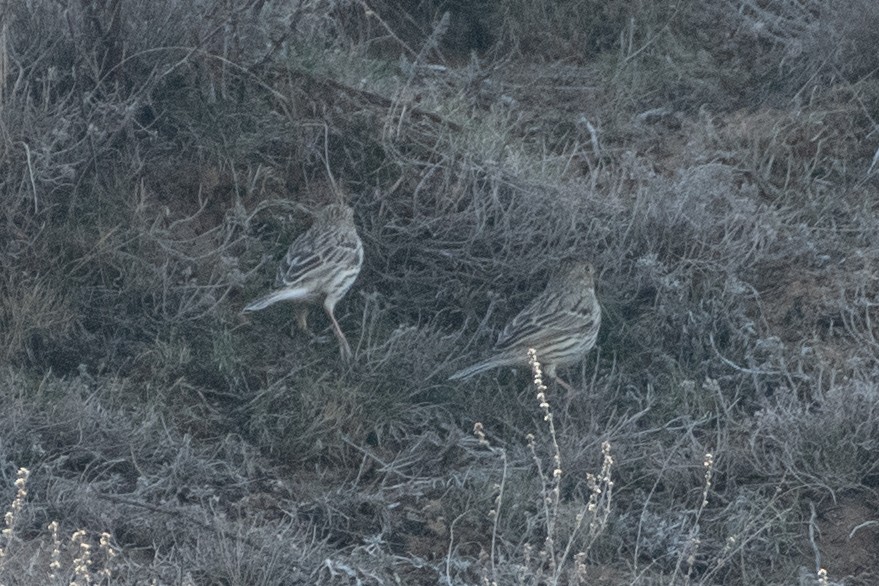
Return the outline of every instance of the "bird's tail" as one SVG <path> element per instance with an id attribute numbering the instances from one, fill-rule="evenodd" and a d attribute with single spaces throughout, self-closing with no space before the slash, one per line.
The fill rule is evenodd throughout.
<path id="1" fill-rule="evenodd" d="M 447 378 L 450 380 L 455 380 L 466 379 L 486 371 L 498 367 L 514 365 L 518 361 L 501 357 L 495 357 L 476 364 L 456 372 Z"/>
<path id="2" fill-rule="evenodd" d="M 242 309 L 243 312 L 258 311 L 263 309 L 278 302 L 288 300 L 292 301 L 306 299 L 306 289 L 296 288 L 298 289 L 286 289 L 275 291 L 252 301 Z"/>

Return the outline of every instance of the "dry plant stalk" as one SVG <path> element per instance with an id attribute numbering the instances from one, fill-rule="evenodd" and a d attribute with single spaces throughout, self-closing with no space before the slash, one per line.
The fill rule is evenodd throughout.
<path id="1" fill-rule="evenodd" d="M 22 509 L 27 495 L 27 483 L 30 473 L 28 469 L 21 467 L 18 471 L 15 483 L 16 489 L 16 495 L 4 516 L 4 520 L 5 526 L 0 534 L 2 537 L 2 542 L 0 542 L 0 563 L 2 563 L 2 559 L 6 557 L 10 545 L 13 539 L 15 522 L 18 515 Z"/>
<path id="2" fill-rule="evenodd" d="M 567 559 L 571 556 L 575 541 L 588 514 L 589 518 L 587 541 L 580 551 L 574 555 L 574 579 L 585 581 L 587 553 L 608 522 L 613 484 L 611 473 L 614 462 L 609 441 L 602 444 L 602 467 L 597 476 L 589 473 L 586 478 L 590 493 L 589 499 L 575 517 L 575 524 L 561 552 L 556 549 L 556 535 L 561 514 L 560 487 L 562 476 L 561 456 L 553 416 L 546 394 L 547 388 L 543 383 L 542 369 L 535 350 L 529 348 L 528 355 L 540 409 L 544 414 L 553 448 L 553 470 L 551 479 L 546 478 L 536 451 L 534 434 L 528 434 L 528 443 L 540 477 L 543 481 L 542 498 L 546 523 L 546 539 L 540 557 L 548 563 L 551 573 L 550 584 L 559 584 Z"/>

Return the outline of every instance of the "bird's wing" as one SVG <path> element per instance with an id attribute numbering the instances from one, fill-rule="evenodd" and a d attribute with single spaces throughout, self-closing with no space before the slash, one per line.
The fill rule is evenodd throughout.
<path id="1" fill-rule="evenodd" d="M 587 297 L 579 297 L 572 304 L 570 298 L 557 294 L 555 295 L 538 297 L 511 320 L 501 333 L 496 344 L 496 350 L 519 349 L 530 347 L 540 347 L 548 339 L 573 332 L 580 332 L 589 329 L 595 320 L 601 317 L 595 313 L 592 303 Z"/>
<path id="2" fill-rule="evenodd" d="M 279 268 L 276 280 L 276 287 L 289 287 L 313 278 L 331 265 L 359 264 L 362 260 L 356 234 L 332 231 L 323 231 L 316 233 L 307 231 L 291 244 Z"/>

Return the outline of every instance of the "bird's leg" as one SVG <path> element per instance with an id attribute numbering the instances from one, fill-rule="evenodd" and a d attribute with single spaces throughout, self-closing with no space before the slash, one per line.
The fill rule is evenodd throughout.
<path id="1" fill-rule="evenodd" d="M 544 369 L 544 373 L 550 378 L 567 391 L 569 395 L 574 394 L 574 390 L 572 386 L 557 375 L 556 369 L 557 365 L 555 364 L 548 364 Z"/>
<path id="2" fill-rule="evenodd" d="M 349 363 L 353 360 L 353 354 L 349 344 L 337 321 L 334 316 L 332 308 L 325 308 L 327 314 L 331 321 L 334 333 L 339 343 L 341 355 L 344 362 Z"/>
<path id="3" fill-rule="evenodd" d="M 574 394 L 575 392 L 573 387 L 568 383 L 555 374 L 552 375 L 553 380 L 563 388 L 570 394 Z"/>
<path id="4" fill-rule="evenodd" d="M 311 333 L 308 327 L 307 320 L 309 311 L 308 307 L 304 306 L 297 306 L 295 310 L 296 323 L 301 331 L 310 335 Z"/>
<path id="5" fill-rule="evenodd" d="M 304 305 L 298 305 L 294 307 L 295 324 L 291 330 L 291 337 L 296 338 L 297 336 L 297 329 L 308 336 L 313 339 L 316 336 L 309 330 L 307 321 L 309 312 L 309 308 Z"/>

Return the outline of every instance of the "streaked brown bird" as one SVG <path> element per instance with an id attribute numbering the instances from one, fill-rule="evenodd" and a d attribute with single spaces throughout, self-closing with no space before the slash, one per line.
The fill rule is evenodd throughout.
<path id="1" fill-rule="evenodd" d="M 282 301 L 295 302 L 296 321 L 302 330 L 308 332 L 307 321 L 309 305 L 320 302 L 332 324 L 333 331 L 339 343 L 342 359 L 349 363 L 353 355 L 350 347 L 334 315 L 334 306 L 349 290 L 360 272 L 363 260 L 363 245 L 355 227 L 353 210 L 349 206 L 333 204 L 326 206 L 319 211 L 312 226 L 291 244 L 278 270 L 274 291 L 249 303 L 242 311 L 258 311 Z"/>
<path id="2" fill-rule="evenodd" d="M 465 379 L 493 368 L 528 364 L 528 348 L 534 348 L 546 374 L 568 390 L 572 390 L 571 386 L 559 378 L 556 372 L 557 367 L 575 363 L 582 359 L 595 344 L 601 321 L 601 309 L 595 294 L 594 283 L 594 269 L 589 263 L 581 261 L 569 261 L 564 263 L 551 275 L 544 291 L 510 321 L 498 337 L 491 358 L 450 375 L 449 380 Z"/>

